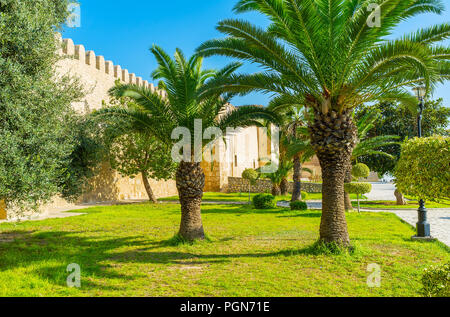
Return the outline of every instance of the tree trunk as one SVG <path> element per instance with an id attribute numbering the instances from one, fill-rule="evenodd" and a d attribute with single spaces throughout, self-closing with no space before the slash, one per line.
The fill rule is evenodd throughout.
<path id="1" fill-rule="evenodd" d="M 4 200 L 0 198 L 0 220 L 6 220 L 8 218 L 7 215 L 6 204 L 5 200 Z"/>
<path id="2" fill-rule="evenodd" d="M 398 190 L 397 188 L 394 193 L 395 196 L 397 201 L 397 205 L 407 205 L 406 199 L 405 199 L 403 194 L 399 191 Z"/>
<path id="3" fill-rule="evenodd" d="M 149 181 L 145 172 L 141 172 L 142 177 L 144 186 L 145 188 L 150 201 L 153 203 L 157 203 L 158 202 L 156 198 L 150 185 Z"/>
<path id="4" fill-rule="evenodd" d="M 323 184 L 322 215 L 320 229 L 320 240 L 326 243 L 334 243 L 344 246 L 349 246 L 350 242 L 345 214 L 344 193 L 344 181 L 346 176 L 347 168 L 350 163 L 352 153 L 357 141 L 357 130 L 350 111 L 340 114 L 333 111 L 325 115 L 316 112 L 314 124 L 310 125 L 311 143 L 319 159 L 322 171 Z"/>
<path id="5" fill-rule="evenodd" d="M 205 238 L 201 214 L 201 205 L 205 183 L 205 175 L 199 163 L 181 162 L 176 174 L 176 182 L 181 205 L 181 221 L 179 235 L 188 241 L 201 240 Z"/>
<path id="6" fill-rule="evenodd" d="M 287 179 L 285 178 L 284 178 L 281 183 L 280 186 L 281 195 L 285 196 L 286 195 L 289 193 L 289 183 Z"/>
<path id="7" fill-rule="evenodd" d="M 346 211 L 350 211 L 353 210 L 352 202 L 351 201 L 350 194 L 345 191 L 344 192 L 344 199 L 345 209 Z M 347 183 L 351 183 L 352 181 L 352 173 L 351 175 L 352 166 L 350 163 L 349 166 L 347 168 L 344 182 Z"/>
<path id="8" fill-rule="evenodd" d="M 272 195 L 275 196 L 280 196 L 281 192 L 280 186 L 277 184 L 273 184 L 272 189 Z"/>
<path id="9" fill-rule="evenodd" d="M 293 188 L 293 192 L 291 201 L 293 202 L 302 200 L 301 193 L 301 175 L 302 167 L 301 160 L 299 155 L 294 156 L 294 162 L 293 171 L 294 169 L 293 178 L 294 183 Z"/>

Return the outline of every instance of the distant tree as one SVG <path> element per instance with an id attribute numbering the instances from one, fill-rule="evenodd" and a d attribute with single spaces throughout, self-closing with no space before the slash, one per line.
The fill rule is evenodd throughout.
<path id="1" fill-rule="evenodd" d="M 82 92 L 76 80 L 66 76 L 55 76 L 54 66 L 62 57 L 57 54 L 60 45 L 55 36 L 55 30 L 59 29 L 68 16 L 67 7 L 68 2 L 63 0 L 2 0 L 0 4 L 0 199 L 8 209 L 20 211 L 37 208 L 41 204 L 46 202 L 61 190 L 60 186 L 71 163 L 71 156 L 76 146 L 71 125 L 66 122 L 73 114 L 71 103 L 82 97 Z"/>
<path id="2" fill-rule="evenodd" d="M 278 196 L 282 194 L 280 186 L 283 180 L 283 179 L 287 178 L 293 167 L 293 162 L 291 161 L 282 160 L 279 165 L 279 167 L 277 171 L 273 173 L 261 174 L 261 178 L 265 178 L 270 180 L 272 184 L 272 191 L 271 191 L 273 196 Z"/>
<path id="3" fill-rule="evenodd" d="M 143 183 L 150 201 L 157 204 L 157 200 L 150 185 L 149 179 L 162 180 L 174 179 L 178 164 L 174 163 L 171 154 L 171 146 L 163 143 L 150 134 L 142 133 L 129 133 L 118 137 L 112 143 L 110 149 L 110 157 L 111 167 L 119 172 L 121 175 L 133 178 L 140 174 L 142 177 Z"/>
<path id="4" fill-rule="evenodd" d="M 379 112 L 380 118 L 374 122 L 374 128 L 368 133 L 368 137 L 377 137 L 385 135 L 397 135 L 403 140 L 418 136 L 417 127 L 417 113 L 418 109 L 399 105 L 392 103 L 382 103 L 371 106 L 360 107 L 356 114 L 356 118 L 361 118 L 371 111 Z M 450 108 L 444 106 L 442 98 L 432 101 L 426 101 L 422 124 L 424 137 L 435 135 L 449 135 L 448 127 L 450 123 Z M 401 148 L 401 144 L 393 144 L 381 147 L 380 150 L 393 156 L 393 158 L 380 155 L 363 155 L 358 158 L 358 161 L 367 164 L 371 170 L 379 173 L 380 175 L 393 174 L 396 165 L 400 157 Z"/>
<path id="5" fill-rule="evenodd" d="M 75 145 L 69 156 L 59 183 L 60 190 L 62 197 L 69 201 L 76 201 L 82 194 L 90 189 L 90 185 L 89 180 L 97 174 L 101 165 L 107 158 L 107 150 L 104 134 L 102 133 L 103 127 L 99 125 L 97 121 L 92 118 L 88 115 L 74 115 L 66 120 L 67 126 L 71 128 L 70 137 L 65 141 Z"/>
<path id="6" fill-rule="evenodd" d="M 251 186 L 255 184 L 260 175 L 259 174 L 256 170 L 252 169 L 246 169 L 242 174 L 242 178 L 248 181 L 248 186 L 249 200 L 249 204 L 251 204 Z"/>
<path id="7" fill-rule="evenodd" d="M 352 164 L 358 163 L 361 157 L 383 157 L 386 159 L 395 160 L 394 156 L 382 150 L 382 149 L 392 145 L 397 145 L 401 144 L 399 135 L 369 135 L 370 131 L 374 128 L 376 123 L 380 116 L 379 112 L 375 109 L 370 109 L 357 119 L 358 141 L 356 146 L 352 154 L 351 161 L 348 167 L 345 179 L 345 183 L 352 183 Z M 349 211 L 353 209 L 349 193 L 346 190 L 344 197 L 345 209 Z"/>
<path id="8" fill-rule="evenodd" d="M 141 175 L 146 192 L 150 201 L 157 204 L 157 200 L 151 187 L 149 179 L 164 180 L 174 179 L 176 170 L 178 166 L 173 160 L 171 153 L 171 148 L 170 143 L 164 143 L 148 131 L 134 130 L 132 122 L 126 117 L 122 117 L 112 116 L 104 118 L 100 118 L 94 113 L 93 118 L 97 121 L 101 120 L 106 128 L 102 131 L 103 141 L 108 153 L 107 155 L 112 168 L 125 177 L 135 178 L 136 176 Z M 112 107 L 132 110 L 139 107 L 131 98 L 111 96 L 108 103 L 103 101 L 103 105 L 105 109 Z M 120 81 L 116 81 L 116 88 L 120 88 Z"/>
<path id="9" fill-rule="evenodd" d="M 372 190 L 372 185 L 369 183 L 361 183 L 357 182 L 361 178 L 366 178 L 370 175 L 370 170 L 368 166 L 359 162 L 358 164 L 354 165 L 352 169 L 352 174 L 356 182 L 349 183 L 345 183 L 345 189 L 347 193 L 352 194 L 356 194 L 357 196 L 358 208 L 358 212 L 360 212 L 360 195 L 368 193 Z"/>

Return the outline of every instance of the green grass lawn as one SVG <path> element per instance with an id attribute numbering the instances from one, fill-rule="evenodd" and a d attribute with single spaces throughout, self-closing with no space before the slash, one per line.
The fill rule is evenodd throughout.
<path id="1" fill-rule="evenodd" d="M 414 230 L 394 215 L 385 213 L 354 213 L 347 216 L 351 238 L 357 247 L 355 254 L 327 255 L 314 252 L 311 247 L 318 238 L 320 212 L 295 213 L 285 209 L 258 211 L 245 206 L 204 205 L 203 210 L 204 227 L 211 241 L 187 245 L 174 245 L 168 242 L 177 231 L 180 217 L 179 205 L 171 204 L 150 205 L 149 204 L 91 208 L 83 210 L 87 215 L 70 218 L 0 225 L 0 296 L 276 296 L 417 296 L 423 267 L 450 260 L 449 249 L 438 242 L 424 243 L 411 241 Z M 81 266 L 81 289 L 66 288 L 67 266 L 74 262 Z M 381 288 L 369 288 L 366 283 L 368 275 L 367 266 L 372 263 L 380 264 L 382 271 Z"/>

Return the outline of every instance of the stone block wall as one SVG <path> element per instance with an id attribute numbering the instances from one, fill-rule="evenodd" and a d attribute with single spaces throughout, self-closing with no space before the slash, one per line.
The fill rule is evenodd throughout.
<path id="1" fill-rule="evenodd" d="M 241 178 L 233 177 L 229 177 L 228 180 L 228 190 L 227 188 L 228 193 L 248 192 L 248 182 Z M 251 185 L 251 193 L 270 193 L 272 188 L 272 184 L 270 180 L 258 180 L 255 185 Z M 310 183 L 302 182 L 302 191 L 310 193 L 322 193 L 322 184 L 318 183 Z M 289 182 L 289 192 L 292 193 L 293 189 L 293 182 Z"/>

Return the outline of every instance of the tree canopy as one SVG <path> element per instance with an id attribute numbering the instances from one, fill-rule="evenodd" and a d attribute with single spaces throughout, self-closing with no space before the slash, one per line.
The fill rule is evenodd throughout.
<path id="1" fill-rule="evenodd" d="M 24 0 L 6 0 L 0 2 L 0 200 L 4 200 L 8 206 L 18 210 L 36 207 L 39 203 L 44 202 L 61 190 L 60 185 L 65 177 L 75 144 L 70 125 L 65 123 L 72 114 L 71 103 L 81 96 L 81 90 L 77 82 L 66 76 L 56 77 L 54 66 L 60 58 L 57 53 L 60 44 L 55 37 L 55 32 L 67 19 L 67 0 Z"/>
<path id="2" fill-rule="evenodd" d="M 358 108 L 356 114 L 356 118 L 362 118 L 370 112 L 375 112 L 379 114 L 378 119 L 373 122 L 374 127 L 367 133 L 367 138 L 381 138 L 386 135 L 395 135 L 400 137 L 400 141 L 407 139 L 416 137 L 418 135 L 417 128 L 417 115 L 418 107 L 409 107 L 395 103 L 386 102 Z M 450 108 L 445 106 L 442 99 L 426 101 L 423 114 L 422 125 L 423 135 L 426 137 L 434 135 L 449 135 L 447 130 L 450 123 Z M 390 154 L 393 158 L 387 157 L 383 155 L 363 155 L 358 158 L 358 161 L 366 164 L 370 167 L 372 171 L 378 172 L 380 175 L 393 174 L 396 165 L 400 157 L 401 145 L 396 143 L 379 148 L 379 150 Z"/>

